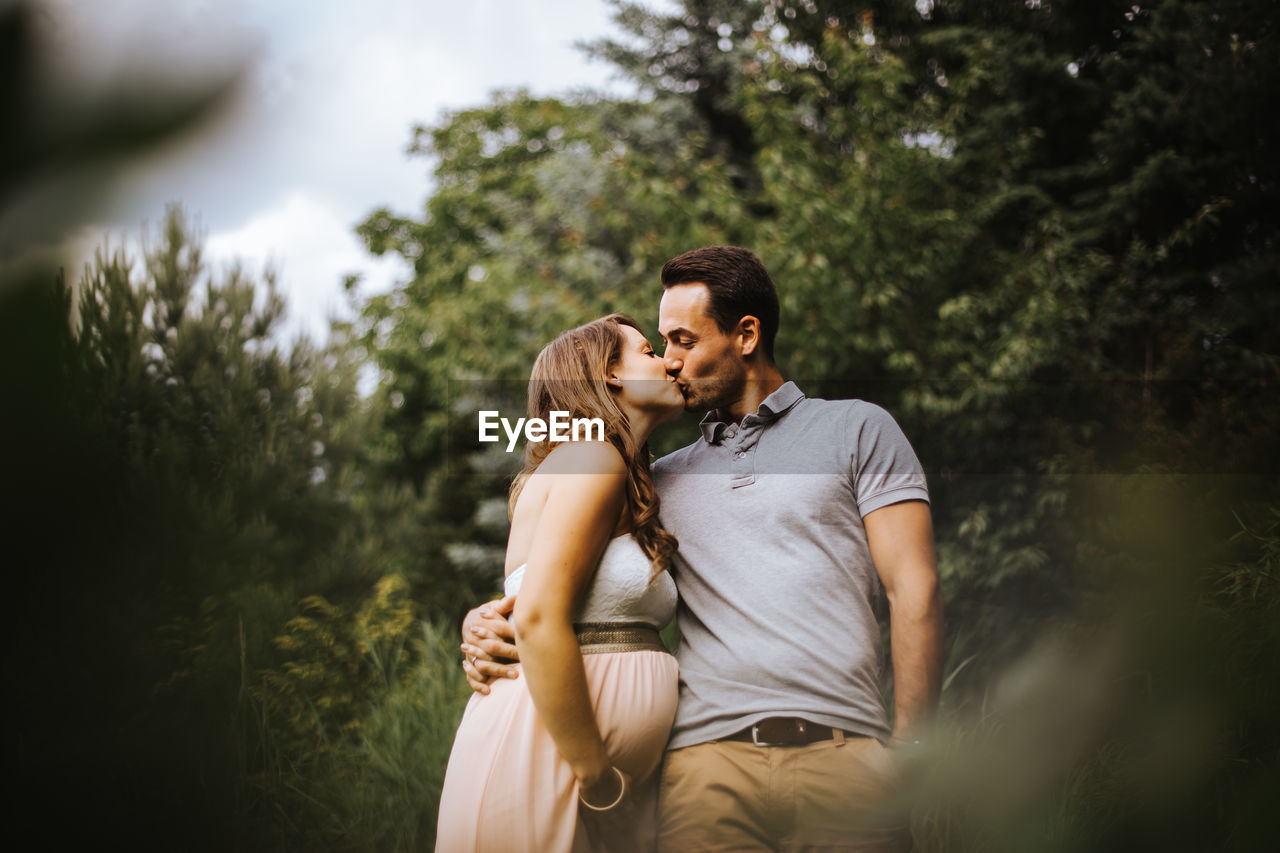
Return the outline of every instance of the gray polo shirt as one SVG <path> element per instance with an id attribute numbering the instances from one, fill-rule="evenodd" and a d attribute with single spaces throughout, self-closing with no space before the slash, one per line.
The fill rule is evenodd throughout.
<path id="1" fill-rule="evenodd" d="M 793 382 L 786 382 L 738 425 L 703 418 L 702 439 L 657 461 L 653 466 L 664 526 L 677 536 L 681 547 L 674 566 L 680 598 L 680 699 L 669 748 L 681 748 L 725 736 L 770 716 L 801 716 L 815 723 L 882 738 L 889 733 L 880 690 L 881 638 L 873 607 L 882 590 L 867 547 L 863 516 L 878 508 L 906 500 L 929 500 L 923 470 L 901 429 L 884 409 L 863 401 L 833 401 L 805 398 Z"/>

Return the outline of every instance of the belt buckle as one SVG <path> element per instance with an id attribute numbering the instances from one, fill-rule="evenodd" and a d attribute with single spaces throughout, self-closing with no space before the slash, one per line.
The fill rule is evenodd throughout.
<path id="1" fill-rule="evenodd" d="M 759 734 L 760 723 L 751 725 L 752 744 L 758 747 L 767 747 L 795 745 L 796 741 L 760 741 Z M 805 723 L 801 720 L 798 724 L 798 732 L 804 735 L 805 727 Z"/>

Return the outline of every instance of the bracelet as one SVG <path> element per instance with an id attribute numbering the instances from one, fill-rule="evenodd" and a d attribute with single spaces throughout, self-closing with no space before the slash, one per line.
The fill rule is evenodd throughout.
<path id="1" fill-rule="evenodd" d="M 621 803 L 627 792 L 626 776 L 615 765 L 610 768 L 617 774 L 620 785 L 620 791 L 615 801 L 606 806 L 597 806 L 590 803 L 582 796 L 581 789 L 579 793 L 579 799 L 582 804 L 589 809 L 598 812 L 606 812 L 615 808 Z"/>

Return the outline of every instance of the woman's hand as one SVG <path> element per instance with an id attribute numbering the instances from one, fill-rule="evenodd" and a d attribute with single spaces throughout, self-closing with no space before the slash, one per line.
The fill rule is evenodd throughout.
<path id="1" fill-rule="evenodd" d="M 590 779 L 580 779 L 580 798 L 584 806 L 589 810 L 597 812 L 607 812 L 620 805 L 626 797 L 630 784 L 630 779 L 625 772 L 615 766 L 609 765 L 604 768 L 603 772 Z"/>
<path id="2" fill-rule="evenodd" d="M 514 643 L 514 629 L 507 617 L 514 608 L 515 596 L 508 596 L 488 602 L 468 612 L 462 623 L 462 636 L 463 668 L 469 685 L 476 693 L 489 694 L 489 683 L 495 678 L 516 678 L 519 672 L 513 667 L 497 659 L 519 661 L 519 654 Z"/>
<path id="3" fill-rule="evenodd" d="M 632 851 L 634 847 L 632 780 L 625 772 L 615 766 L 609 766 L 604 773 L 589 783 L 585 780 L 580 780 L 580 800 L 579 813 L 588 836 L 592 851 Z"/>

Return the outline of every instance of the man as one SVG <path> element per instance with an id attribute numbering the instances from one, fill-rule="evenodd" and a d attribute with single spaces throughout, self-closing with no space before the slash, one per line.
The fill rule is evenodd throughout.
<path id="1" fill-rule="evenodd" d="M 666 343 L 664 363 L 684 394 L 687 409 L 708 411 L 699 440 L 653 464 L 663 523 L 681 542 L 675 573 L 679 594 L 681 698 L 662 773 L 659 808 L 660 850 L 901 850 L 911 846 L 903 818 L 892 816 L 897 745 L 916 741 L 937 698 L 941 655 L 941 610 L 926 484 L 919 462 L 891 416 L 869 402 L 810 400 L 780 374 L 772 354 L 780 316 L 774 284 L 756 255 L 737 247 L 706 247 L 674 258 L 663 267 L 659 330 Z M 509 672 L 491 658 L 515 653 L 497 610 L 510 607 L 507 601 L 469 613 L 462 635 L 475 659 L 463 662 L 474 687 Z M 880 635 L 874 610 L 882 589 L 889 603 L 895 714 L 890 731 L 879 690 Z"/>

